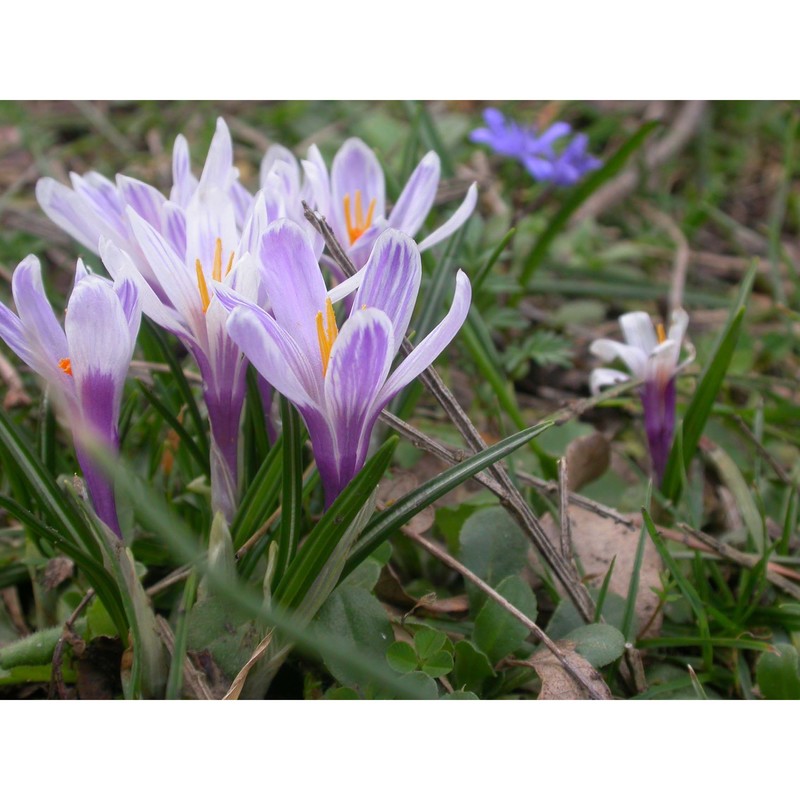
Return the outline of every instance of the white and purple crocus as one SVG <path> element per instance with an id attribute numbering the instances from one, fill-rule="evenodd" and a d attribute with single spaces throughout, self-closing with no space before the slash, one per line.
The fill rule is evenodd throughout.
<path id="1" fill-rule="evenodd" d="M 626 343 L 605 339 L 598 339 L 591 344 L 590 351 L 604 361 L 622 360 L 633 376 L 643 382 L 640 392 L 642 401 L 644 422 L 653 470 L 658 480 L 662 479 L 671 447 L 674 433 L 676 397 L 675 375 L 693 359 L 691 354 L 683 363 L 679 364 L 682 342 L 688 326 L 688 315 L 682 308 L 673 311 L 670 329 L 665 332 L 663 325 L 654 326 L 649 314 L 642 312 L 633 312 L 622 315 L 618 320 Z M 593 370 L 590 379 L 591 391 L 596 394 L 604 387 L 628 380 L 632 376 L 615 369 L 600 368 Z"/>
<path id="2" fill-rule="evenodd" d="M 384 173 L 373 150 L 357 137 L 346 140 L 334 157 L 329 180 L 327 184 L 329 195 L 324 203 L 329 221 L 337 238 L 357 268 L 364 266 L 379 235 L 388 228 L 400 231 L 413 238 L 419 232 L 433 205 L 439 184 L 441 168 L 439 156 L 433 151 L 426 154 L 413 172 L 387 217 Z M 418 243 L 420 252 L 425 251 L 448 238 L 465 223 L 474 210 L 477 200 L 477 186 L 472 184 L 460 206 L 446 222 Z M 328 265 L 336 273 L 337 267 L 329 261 Z M 327 185 L 321 178 L 318 185 Z"/>
<path id="3" fill-rule="evenodd" d="M 98 516 L 117 536 L 121 537 L 112 485 L 90 456 L 85 444 L 95 439 L 116 454 L 119 448 L 118 422 L 123 388 L 133 352 L 141 318 L 139 294 L 131 275 L 122 275 L 114 282 L 92 274 L 78 261 L 74 286 L 66 309 L 64 329 L 58 322 L 44 291 L 39 260 L 29 255 L 14 271 L 12 285 L 16 314 L 0 302 L 0 336 L 18 357 L 46 381 L 54 397 L 62 420 L 72 430 L 79 463 L 83 472 L 92 504 Z"/>
<path id="4" fill-rule="evenodd" d="M 312 248 L 303 230 L 291 221 L 278 221 L 268 227 L 261 244 L 262 279 L 271 303 L 273 315 L 266 313 L 256 304 L 220 286 L 217 294 L 231 312 L 227 325 L 229 333 L 263 377 L 298 408 L 306 424 L 329 506 L 365 463 L 375 421 L 392 398 L 434 361 L 458 332 L 468 313 L 472 291 L 467 276 L 459 270 L 452 307 L 440 323 L 390 375 L 391 368 L 408 328 L 420 285 L 421 263 L 418 247 L 407 234 L 390 229 L 379 236 L 367 262 L 349 315 L 339 330 L 330 294 L 326 288 Z"/>

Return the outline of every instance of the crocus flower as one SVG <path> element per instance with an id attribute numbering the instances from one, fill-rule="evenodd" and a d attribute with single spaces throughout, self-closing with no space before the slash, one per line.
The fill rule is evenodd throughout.
<path id="1" fill-rule="evenodd" d="M 99 518 L 121 538 L 112 485 L 92 460 L 84 446 L 87 436 L 93 437 L 114 452 L 119 451 L 118 422 L 123 387 L 134 348 L 141 317 L 138 291 L 130 277 L 122 275 L 115 283 L 87 272 L 82 262 L 78 260 L 74 287 L 67 306 L 64 330 L 60 325 L 44 292 L 39 261 L 32 254 L 20 263 L 13 273 L 12 289 L 17 315 L 0 302 L 0 336 L 17 355 L 44 379 L 52 391 L 64 421 L 72 429 L 78 458 L 93 506 Z"/>
<path id="2" fill-rule="evenodd" d="M 662 478 L 672 443 L 675 425 L 675 406 L 676 400 L 675 375 L 692 360 L 693 354 L 679 365 L 682 342 L 688 325 L 688 315 L 682 308 L 672 313 L 672 320 L 668 333 L 660 323 L 656 329 L 649 315 L 644 312 L 633 312 L 622 315 L 619 320 L 626 344 L 608 339 L 598 339 L 591 344 L 590 351 L 604 361 L 622 360 L 635 378 L 644 381 L 641 391 L 645 429 L 653 468 L 658 480 Z M 605 386 L 631 379 L 628 374 L 615 369 L 599 368 L 591 372 L 590 383 L 592 392 L 597 393 Z"/>
<path id="3" fill-rule="evenodd" d="M 576 183 L 589 171 L 599 168 L 603 164 L 600 160 L 587 153 L 588 139 L 585 134 L 576 134 L 559 153 L 555 146 L 557 141 L 571 134 L 571 126 L 563 122 L 555 122 L 540 134 L 534 127 L 524 128 L 513 120 L 508 120 L 497 108 L 486 108 L 483 115 L 487 127 L 474 130 L 470 135 L 470 141 L 487 145 L 497 153 L 518 160 L 537 181 L 548 182 L 558 185 L 571 185 Z"/>
<path id="4" fill-rule="evenodd" d="M 233 289 L 254 302 L 259 302 L 259 269 L 250 253 L 254 253 L 267 222 L 265 200 L 260 194 L 253 203 L 240 232 L 237 222 L 237 208 L 230 188 L 237 177 L 232 164 L 232 143 L 226 126 L 220 120 L 201 176 L 188 199 L 182 197 L 183 207 L 173 203 L 165 203 L 167 234 L 129 206 L 126 210 L 127 224 L 152 277 L 146 282 L 142 270 L 139 285 L 144 313 L 181 340 L 197 361 L 203 380 L 203 391 L 211 429 L 211 462 L 212 506 L 230 520 L 235 510 L 238 488 L 239 427 L 246 387 L 246 364 L 241 351 L 226 333 L 227 312 L 217 300 L 213 286 L 215 282 Z M 104 263 L 112 276 L 134 264 L 131 254 L 111 241 L 103 240 L 100 247 Z"/>
<path id="5" fill-rule="evenodd" d="M 387 228 L 398 230 L 413 238 L 418 233 L 429 213 L 434 201 L 440 178 L 440 158 L 432 151 L 425 155 L 410 177 L 387 218 L 384 173 L 373 151 L 359 138 L 349 138 L 341 147 L 334 157 L 331 170 L 328 219 L 336 236 L 357 268 L 363 267 L 378 236 Z M 474 210 L 477 200 L 477 187 L 473 183 L 459 207 L 447 221 L 419 243 L 419 250 L 424 251 L 446 239 L 465 223 Z"/>
<path id="6" fill-rule="evenodd" d="M 41 207 L 52 221 L 94 254 L 99 255 L 99 240 L 109 241 L 126 252 L 142 274 L 154 287 L 158 284 L 129 224 L 125 208 L 130 207 L 168 240 L 179 251 L 185 244 L 185 226 L 182 215 L 194 196 L 199 180 L 192 174 L 188 143 L 180 134 L 176 139 L 173 151 L 173 186 L 168 200 L 158 189 L 144 182 L 118 174 L 115 183 L 96 172 L 89 172 L 82 176 L 71 172 L 71 188 L 46 177 L 37 181 L 36 196 Z M 253 199 L 237 180 L 239 174 L 230 163 L 227 192 L 234 209 L 239 227 L 243 225 Z M 223 120 L 219 119 L 208 157 L 208 161 L 218 161 L 214 150 L 225 149 L 230 138 Z"/>
<path id="7" fill-rule="evenodd" d="M 408 235 L 391 229 L 380 235 L 368 260 L 349 315 L 340 329 L 311 245 L 301 229 L 289 220 L 272 223 L 263 237 L 261 251 L 262 279 L 272 304 L 274 317 L 264 312 L 258 305 L 220 287 L 217 294 L 230 311 L 228 331 L 258 371 L 282 394 L 295 404 L 305 421 L 329 505 L 365 463 L 372 430 L 381 411 L 399 391 L 428 367 L 456 335 L 468 312 L 471 295 L 469 279 L 459 270 L 453 303 L 443 320 L 390 375 L 391 367 L 406 333 L 420 286 L 421 262 L 418 247 Z"/>

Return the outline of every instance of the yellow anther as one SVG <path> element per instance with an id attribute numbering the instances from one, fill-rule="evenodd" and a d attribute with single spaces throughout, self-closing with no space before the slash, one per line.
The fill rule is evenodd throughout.
<path id="1" fill-rule="evenodd" d="M 210 304 L 210 297 L 201 262 L 198 258 L 196 261 L 196 269 L 197 281 L 202 304 L 203 312 L 206 312 Z"/>
<path id="2" fill-rule="evenodd" d="M 212 278 L 216 281 L 221 281 L 222 277 L 222 243 L 220 238 L 216 238 L 216 242 L 212 268 Z"/>
<path id="3" fill-rule="evenodd" d="M 665 329 L 663 324 L 659 322 L 657 325 L 656 329 L 658 341 L 659 345 L 660 344 L 666 341 L 666 336 Z"/>
<path id="4" fill-rule="evenodd" d="M 59 368 L 66 374 L 72 376 L 71 360 L 68 358 L 62 358 L 58 363 Z"/>
<path id="5" fill-rule="evenodd" d="M 367 305 L 362 303 L 361 310 L 367 310 Z"/>
<path id="6" fill-rule="evenodd" d="M 226 276 L 230 273 L 233 265 L 234 257 L 234 252 L 231 252 L 226 269 L 226 273 L 225 271 Z"/>
<path id="7" fill-rule="evenodd" d="M 325 324 L 323 324 L 323 311 L 318 312 L 316 316 L 316 325 L 319 345 L 322 362 L 323 377 L 326 375 L 331 351 L 334 343 L 338 335 L 338 329 L 335 316 L 330 298 L 326 298 L 326 302 L 325 317 L 326 317 Z"/>
<path id="8" fill-rule="evenodd" d="M 351 245 L 355 243 L 371 225 L 376 203 L 376 199 L 372 199 L 369 205 L 366 216 L 364 216 L 361 191 L 356 189 L 355 196 L 355 209 L 354 219 L 351 210 L 350 193 L 346 194 L 343 200 L 345 220 L 348 235 Z"/>

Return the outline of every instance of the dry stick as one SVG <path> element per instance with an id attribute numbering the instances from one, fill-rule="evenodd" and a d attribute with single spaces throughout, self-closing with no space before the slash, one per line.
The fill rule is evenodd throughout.
<path id="1" fill-rule="evenodd" d="M 761 456 L 769 465 L 773 470 L 779 479 L 787 486 L 793 486 L 795 482 L 782 466 L 757 438 L 750 428 L 740 416 L 734 416 L 734 420 L 745 435 L 754 446 Z"/>
<path id="2" fill-rule="evenodd" d="M 494 490 L 502 504 L 517 521 L 523 531 L 533 543 L 544 559 L 561 582 L 583 618 L 588 622 L 592 622 L 594 617 L 594 603 L 586 587 L 576 579 L 569 564 L 550 541 L 536 516 L 500 463 L 496 463 L 487 469 L 499 486 L 499 491 Z M 433 367 L 428 367 L 420 376 L 425 387 L 432 393 L 473 451 L 478 453 L 487 447 L 481 436 Z M 304 202 L 305 216 L 323 237 L 332 257 L 347 277 L 356 274 L 356 269 L 336 238 L 324 217 L 311 209 Z M 400 347 L 406 356 L 413 350 L 413 346 L 406 338 Z"/>
<path id="3" fill-rule="evenodd" d="M 403 531 L 405 536 L 416 543 L 451 569 L 459 573 L 463 578 L 472 583 L 497 604 L 523 624 L 529 631 L 553 653 L 567 673 L 586 690 L 591 699 L 605 699 L 593 687 L 586 677 L 576 670 L 555 642 L 532 620 L 461 563 L 435 544 L 422 536 L 404 527 Z"/>
<path id="4" fill-rule="evenodd" d="M 688 242 L 682 231 L 675 223 L 670 216 L 651 206 L 644 204 L 642 208 L 646 216 L 667 232 L 674 242 L 676 247 L 673 264 L 671 287 L 669 297 L 669 314 L 682 307 L 686 277 L 691 253 Z"/>
<path id="5" fill-rule="evenodd" d="M 689 101 L 684 104 L 666 135 L 646 151 L 644 159 L 644 169 L 648 172 L 654 171 L 682 149 L 691 139 L 700 123 L 706 106 L 706 101 Z M 640 170 L 637 165 L 627 170 L 594 193 L 573 216 L 574 223 L 590 218 L 594 218 L 608 208 L 616 204 L 637 187 L 640 179 Z"/>
<path id="6" fill-rule="evenodd" d="M 561 458 L 558 462 L 559 493 L 560 513 L 560 540 L 562 556 L 570 563 L 572 563 L 573 555 L 573 550 L 571 534 L 571 524 L 568 511 L 569 499 L 569 491 L 568 466 L 566 458 Z"/>
<path id="7" fill-rule="evenodd" d="M 68 635 L 74 635 L 73 626 L 79 616 L 91 600 L 95 595 L 95 591 L 91 588 L 83 598 L 64 624 L 61 634 L 53 651 L 52 666 L 51 691 L 54 685 L 61 699 L 66 699 L 66 688 L 64 684 L 62 668 L 63 656 L 63 652 L 67 642 Z"/>

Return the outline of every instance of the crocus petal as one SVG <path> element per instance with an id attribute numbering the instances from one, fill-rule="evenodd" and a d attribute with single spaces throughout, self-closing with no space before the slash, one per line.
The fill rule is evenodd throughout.
<path id="1" fill-rule="evenodd" d="M 331 351 L 329 365 L 325 378 L 324 387 L 328 421 L 335 437 L 335 453 L 324 452 L 312 441 L 321 473 L 333 465 L 338 476 L 339 491 L 364 464 L 374 418 L 371 414 L 373 403 L 385 381 L 396 349 L 393 340 L 392 323 L 388 316 L 378 309 L 358 310 L 345 324 Z"/>
<path id="2" fill-rule="evenodd" d="M 596 395 L 605 387 L 630 380 L 630 376 L 622 371 L 606 368 L 597 368 L 592 371 L 590 377 L 590 389 L 592 394 Z"/>
<path id="3" fill-rule="evenodd" d="M 181 207 L 185 207 L 194 193 L 198 184 L 196 177 L 192 174 L 188 142 L 183 135 L 179 134 L 176 138 L 173 150 L 172 170 L 173 174 L 173 187 L 169 199 Z"/>
<path id="4" fill-rule="evenodd" d="M 383 171 L 374 152 L 361 139 L 349 138 L 341 147 L 334 158 L 331 171 L 332 217 L 336 234 L 345 245 L 349 244 L 343 202 L 346 195 L 350 195 L 351 215 L 355 206 L 355 193 L 360 192 L 363 210 L 365 214 L 371 202 L 375 201 L 373 218 L 385 216 L 385 185 Z"/>
<path id="5" fill-rule="evenodd" d="M 471 285 L 467 276 L 463 271 L 459 270 L 456 276 L 456 285 L 453 302 L 446 316 L 397 368 L 389 378 L 379 396 L 376 405 L 381 408 L 423 371 L 430 366 L 456 335 L 467 317 L 471 300 Z"/>
<path id="6" fill-rule="evenodd" d="M 363 307 L 381 309 L 392 322 L 395 348 L 395 355 L 407 330 L 418 294 L 422 271 L 419 251 L 412 238 L 404 233 L 390 229 L 384 232 L 377 241 L 367 264 L 363 269 L 364 277 L 356 295 L 353 314 L 358 314 Z"/>
<path id="7" fill-rule="evenodd" d="M 681 308 L 673 310 L 671 324 L 667 336 L 668 339 L 677 342 L 680 347 L 688 327 L 689 317 L 686 311 Z"/>
<path id="8" fill-rule="evenodd" d="M 91 222 L 97 231 L 106 227 L 122 240 L 126 240 L 128 235 L 123 216 L 124 204 L 115 185 L 98 173 L 94 172 L 87 173 L 84 177 L 71 171 L 70 177 L 76 196 L 85 202 L 89 212 Z"/>
<path id="9" fill-rule="evenodd" d="M 365 277 L 365 272 L 363 269 L 358 271 L 353 275 L 340 283 L 328 291 L 327 295 L 330 300 L 335 303 L 348 296 L 358 289 Z"/>
<path id="10" fill-rule="evenodd" d="M 45 295 L 40 264 L 35 256 L 30 255 L 23 260 L 14 271 L 12 279 L 12 291 L 18 315 L 25 330 L 29 344 L 37 356 L 55 365 L 68 355 L 67 341 L 50 304 Z"/>
<path id="11" fill-rule="evenodd" d="M 477 203 L 478 194 L 477 189 L 477 184 L 473 183 L 470 187 L 462 203 L 449 220 L 423 240 L 419 245 L 420 252 L 427 250 L 449 237 L 464 224 L 473 212 Z"/>
<path id="12" fill-rule="evenodd" d="M 314 369 L 296 344 L 267 313 L 251 304 L 241 303 L 230 313 L 227 324 L 228 333 L 256 369 L 275 389 L 301 408 L 318 406 L 319 390 L 314 387 L 322 383 L 314 374 Z"/>
<path id="13" fill-rule="evenodd" d="M 388 219 L 389 226 L 403 231 L 413 237 L 421 227 L 429 213 L 434 201 L 440 178 L 440 160 L 437 154 L 431 150 L 422 160 L 412 174 L 392 210 Z"/>
<path id="14" fill-rule="evenodd" d="M 260 167 L 260 185 L 264 185 L 268 176 L 269 176 L 276 164 L 280 163 L 287 166 L 289 169 L 282 173 L 288 177 L 290 193 L 294 194 L 298 193 L 300 189 L 300 172 L 297 158 L 289 149 L 281 145 L 275 144 L 268 148 L 262 160 Z"/>
<path id="15" fill-rule="evenodd" d="M 316 322 L 317 313 L 324 312 L 326 303 L 326 290 L 320 270 L 309 241 L 302 229 L 295 223 L 288 220 L 280 220 L 270 225 L 263 237 L 260 252 L 260 258 L 263 265 L 262 280 L 270 301 L 276 321 L 295 341 L 310 362 L 322 370 Z"/>
<path id="16" fill-rule="evenodd" d="M 36 360 L 33 352 L 28 344 L 24 328 L 18 317 L 0 301 L 0 337 L 17 356 L 30 367 L 35 369 Z"/>
<path id="17" fill-rule="evenodd" d="M 102 234 L 107 238 L 115 237 L 117 233 L 106 225 L 96 224 L 95 216 L 87 205 L 86 201 L 81 198 L 71 189 L 50 178 L 42 178 L 37 182 L 35 192 L 38 203 L 49 218 L 57 225 L 93 253 L 97 253 L 99 239 Z"/>
<path id="18" fill-rule="evenodd" d="M 652 352 L 658 343 L 654 326 L 650 315 L 645 312 L 636 311 L 624 314 L 618 319 L 626 342 L 631 346 L 641 351 L 646 355 Z"/>
<path id="19" fill-rule="evenodd" d="M 590 346 L 590 352 L 605 361 L 612 361 L 616 358 L 621 358 L 636 378 L 645 378 L 647 355 L 638 348 L 609 339 L 594 340 Z"/>
<path id="20" fill-rule="evenodd" d="M 139 216 L 158 229 L 161 224 L 161 209 L 167 200 L 157 189 L 141 181 L 121 175 L 117 175 L 117 185 L 120 196 L 125 203 L 133 208 Z"/>
<path id="21" fill-rule="evenodd" d="M 217 120 L 215 133 L 213 137 L 199 183 L 199 190 L 202 191 L 214 187 L 227 191 L 235 175 L 233 164 L 233 145 L 229 130 L 221 116 Z"/>
<path id="22" fill-rule="evenodd" d="M 185 258 L 187 246 L 186 217 L 185 210 L 175 202 L 169 201 L 164 204 L 161 210 L 161 220 L 160 229 L 163 235 L 170 244 L 178 256 Z"/>
<path id="23" fill-rule="evenodd" d="M 263 192 L 259 192 L 256 196 L 253 206 L 244 226 L 237 251 L 237 256 L 248 254 L 258 256 L 261 240 L 269 222 Z"/>
<path id="24" fill-rule="evenodd" d="M 215 187 L 202 191 L 198 191 L 192 199 L 186 211 L 186 260 L 193 265 L 198 258 L 206 274 L 210 277 L 218 239 L 223 243 L 222 256 L 226 261 L 238 241 L 235 211 L 229 197 L 226 192 Z"/>
<path id="25" fill-rule="evenodd" d="M 650 354 L 647 362 L 646 377 L 647 381 L 654 381 L 663 386 L 672 379 L 675 373 L 680 351 L 680 344 L 676 341 L 668 339 L 662 343 L 656 346 Z"/>

